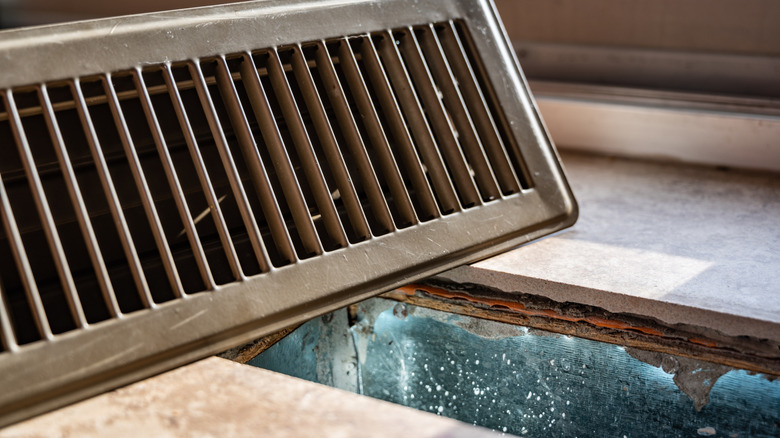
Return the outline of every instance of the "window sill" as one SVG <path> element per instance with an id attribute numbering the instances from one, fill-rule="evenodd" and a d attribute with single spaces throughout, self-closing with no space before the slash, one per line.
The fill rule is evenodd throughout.
<path id="1" fill-rule="evenodd" d="M 472 265 L 455 269 L 439 276 L 444 280 L 476 284 L 510 293 L 536 294 L 555 301 L 595 306 L 614 313 L 626 313 L 655 319 L 667 325 L 681 324 L 715 330 L 726 336 L 748 336 L 780 343 L 780 250 L 780 229 L 776 226 L 780 211 L 780 181 L 775 174 L 617 159 L 568 152 L 561 155 L 580 207 L 580 221 L 569 230 Z"/>

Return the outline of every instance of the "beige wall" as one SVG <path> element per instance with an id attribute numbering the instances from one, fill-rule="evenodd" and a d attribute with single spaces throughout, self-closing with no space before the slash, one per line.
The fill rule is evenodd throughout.
<path id="1" fill-rule="evenodd" d="M 516 41 L 610 45 L 693 51 L 708 51 L 780 55 L 780 1 L 776 0 L 495 0 L 511 38 Z"/>

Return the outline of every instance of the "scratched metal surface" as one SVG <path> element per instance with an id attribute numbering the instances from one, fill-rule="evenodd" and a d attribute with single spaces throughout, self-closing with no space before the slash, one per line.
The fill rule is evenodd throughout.
<path id="1" fill-rule="evenodd" d="M 491 2 L 480 0 L 417 1 L 263 1 L 0 32 L 1 88 L 0 132 L 9 141 L 0 150 L 4 255 L 16 262 L 3 265 L 3 288 L 13 300 L 0 300 L 0 425 L 187 363 L 447 268 L 480 259 L 573 224 L 578 213 L 575 201 Z M 331 172 L 341 169 L 345 186 L 334 192 L 316 177 L 319 164 L 306 137 L 315 131 L 304 123 L 319 123 L 318 138 L 349 159 L 365 158 L 359 182 L 329 160 Z M 356 202 L 350 211 L 365 223 L 363 234 L 350 240 L 334 212 L 335 193 L 345 196 L 353 189 L 378 192 L 368 207 Z M 193 168 L 191 184 L 209 203 L 188 211 L 175 167 L 184 162 Z M 123 270 L 120 276 L 101 264 L 99 251 L 110 252 L 88 232 L 96 213 L 95 235 L 107 230 L 117 237 L 112 249 Z M 350 101 L 332 85 L 326 100 L 313 90 L 310 61 L 322 68 L 316 74 L 350 89 Z M 219 184 L 229 190 L 234 226 L 228 227 L 217 212 L 225 208 L 210 172 L 216 165 L 223 176 Z M 84 157 L 75 170 L 94 172 L 87 182 L 69 177 L 64 149 L 77 146 Z M 62 228 L 47 206 L 53 200 L 72 204 L 71 229 Z M 215 230 L 199 249 L 197 222 L 203 210 L 211 212 Z M 430 189 L 426 173 L 451 196 L 452 208 L 439 208 L 445 197 L 420 201 Z M 114 129 L 114 158 L 105 164 L 98 129 Z M 91 299 L 69 274 L 76 264 L 94 280 Z M 130 290 L 137 305 L 126 307 L 113 301 L 109 284 Z M 433 176 L 440 139 L 448 138 L 448 168 Z M 323 127 L 339 119 L 354 141 L 342 148 L 341 139 Z M 265 180 L 263 159 L 279 175 L 287 169 L 282 190 Z M 76 202 L 79 189 L 108 206 L 97 212 Z M 49 148 L 48 175 L 60 175 L 56 185 L 39 174 L 40 150 Z M 420 111 L 419 100 L 430 100 L 426 109 L 432 128 L 399 109 Z M 82 236 L 83 257 L 70 256 L 61 244 Z M 161 207 L 160 193 L 147 189 L 144 174 L 151 186 L 160 185 L 169 193 L 167 214 Z M 28 266 L 46 258 L 54 261 L 44 277 Z M 509 143 L 485 166 L 485 156 L 502 137 Z M 122 217 L 132 207 L 145 232 L 132 233 L 133 221 Z M 310 103 L 317 99 L 344 104 L 331 112 Z M 223 253 L 226 261 L 209 271 L 210 252 Z M 357 139 L 361 134 L 371 138 L 371 162 Z M 282 109 L 269 106 L 261 91 L 272 90 Z M 411 144 L 409 130 L 416 130 L 428 145 Z M 272 205 L 282 194 L 290 208 L 275 210 Z M 121 195 L 136 189 L 134 202 L 122 204 Z M 159 284 L 171 292 L 162 299 L 152 293 Z M 311 46 L 320 52 L 320 59 L 303 59 Z M 184 112 L 206 114 L 189 125 Z M 304 195 L 296 177 L 307 182 L 312 195 Z M 107 306 L 91 317 L 88 303 Z M 112 167 L 116 162 L 127 168 L 121 179 Z M 135 105 L 135 119 L 121 117 L 130 111 L 127 100 Z M 42 300 L 34 283 L 47 281 Z M 29 331 L 19 330 L 19 322 L 26 313 Z M 395 165 L 394 154 L 406 156 L 404 166 Z M 479 139 L 461 147 L 460 142 L 476 133 Z M 481 93 L 462 87 L 489 84 Z M 177 260 L 173 245 L 191 258 Z M 209 148 L 213 154 L 197 158 L 198 151 Z M 366 124 L 357 130 L 352 113 Z M 279 137 L 280 125 L 293 140 Z M 298 158 L 294 168 L 285 148 Z M 321 116 L 319 122 L 307 120 L 313 112 Z M 511 187 L 496 182 L 503 174 Z M 167 112 L 156 105 L 167 98 Z M 419 79 L 414 91 L 408 75 Z M 142 239 L 148 246 L 132 252 Z"/>

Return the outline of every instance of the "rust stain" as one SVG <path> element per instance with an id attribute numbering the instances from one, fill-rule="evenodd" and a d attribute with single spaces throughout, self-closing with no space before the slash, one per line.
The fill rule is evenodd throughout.
<path id="1" fill-rule="evenodd" d="M 475 297 L 467 294 L 420 284 L 410 284 L 397 289 L 407 295 L 414 296 L 417 291 L 440 297 L 451 299 L 460 299 L 479 304 L 487 305 L 493 307 L 503 307 L 518 313 L 530 316 L 540 316 L 573 322 L 585 322 L 599 327 L 623 330 L 631 330 L 654 336 L 665 337 L 661 331 L 649 327 L 635 326 L 619 321 L 591 316 L 587 317 L 574 317 L 561 314 L 551 309 L 528 309 L 521 303 L 489 298 Z M 689 341 L 708 347 L 717 347 L 717 343 L 693 338 Z"/>
<path id="2" fill-rule="evenodd" d="M 588 317 L 583 320 L 595 325 L 610 328 L 628 330 L 635 330 L 649 335 L 658 336 L 663 336 L 665 335 L 661 332 L 652 328 L 639 326 L 633 326 L 624 322 L 618 321 L 595 317 Z"/>
<path id="3" fill-rule="evenodd" d="M 492 306 L 501 306 L 516 311 L 525 311 L 525 306 L 521 303 L 485 298 L 477 298 L 467 294 L 419 284 L 409 284 L 398 289 L 406 294 L 413 296 L 417 290 L 436 296 L 452 299 L 463 299 L 475 303 L 486 304 Z"/>
<path id="4" fill-rule="evenodd" d="M 718 348 L 718 344 L 714 342 L 707 340 L 696 338 L 689 338 L 688 341 L 701 345 L 708 347 L 714 348 Z"/>

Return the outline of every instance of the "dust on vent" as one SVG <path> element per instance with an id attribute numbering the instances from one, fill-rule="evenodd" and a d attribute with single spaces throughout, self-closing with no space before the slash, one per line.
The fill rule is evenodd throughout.
<path id="1" fill-rule="evenodd" d="M 576 218 L 575 203 L 491 3 L 478 0 L 423 1 L 390 0 L 378 2 L 255 2 L 3 32 L 0 53 L 6 66 L 0 74 L 0 345 L 0 426 L 204 356 L 439 271 L 495 253 L 572 224 Z"/>

